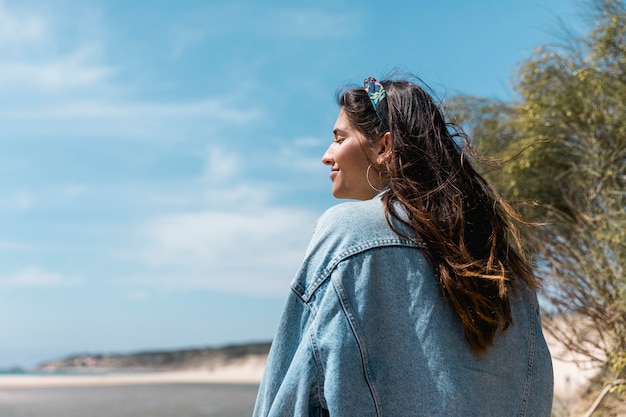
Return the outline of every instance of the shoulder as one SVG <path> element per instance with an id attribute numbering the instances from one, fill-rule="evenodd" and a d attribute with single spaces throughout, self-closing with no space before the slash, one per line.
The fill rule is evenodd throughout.
<path id="1" fill-rule="evenodd" d="M 319 219 L 302 264 L 296 278 L 293 283 L 292 288 L 305 299 L 309 298 L 316 290 L 330 275 L 340 263 L 344 263 L 363 253 L 375 248 L 411 247 L 421 249 L 425 247 L 422 242 L 414 238 L 411 230 L 403 230 L 396 227 L 395 222 L 393 228 L 389 225 L 384 204 L 380 197 L 371 200 L 342 203 L 328 209 Z"/>
<path id="2" fill-rule="evenodd" d="M 370 200 L 350 202 L 339 204 L 328 209 L 317 221 L 313 239 L 320 238 L 330 235 L 337 237 L 342 236 L 348 241 L 357 242 L 365 240 L 372 241 L 385 241 L 389 239 L 395 239 L 410 240 L 417 244 L 420 239 L 415 239 L 414 232 L 408 225 L 388 214 L 382 199 L 378 196 Z M 395 210 L 400 214 L 403 210 Z"/>
<path id="3" fill-rule="evenodd" d="M 316 233 L 325 232 L 332 230 L 333 234 L 366 234 L 368 230 L 378 229 L 385 231 L 390 229 L 386 219 L 385 211 L 383 203 L 379 197 L 371 200 L 350 202 L 339 204 L 330 208 L 320 216 L 316 225 Z"/>
<path id="4" fill-rule="evenodd" d="M 309 253 L 321 251 L 327 255 L 333 255 L 338 259 L 344 258 L 373 247 L 405 245 L 410 246 L 422 246 L 414 237 L 414 232 L 403 227 L 392 220 L 394 227 L 390 225 L 384 204 L 380 196 L 370 200 L 343 203 L 330 208 L 318 219 L 309 249 Z"/>

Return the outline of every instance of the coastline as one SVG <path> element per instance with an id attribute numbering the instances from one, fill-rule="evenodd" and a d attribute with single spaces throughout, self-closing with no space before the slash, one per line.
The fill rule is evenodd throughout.
<path id="1" fill-rule="evenodd" d="M 60 387 L 80 387 L 167 384 L 241 384 L 258 385 L 261 380 L 268 355 L 249 355 L 243 358 L 227 362 L 215 363 L 210 367 L 197 367 L 177 370 L 169 369 L 162 370 L 130 369 L 95 369 L 65 373 L 45 372 L 18 374 L 0 374 L 0 390 Z M 577 402 L 580 392 L 587 387 L 590 381 L 597 372 L 596 368 L 581 369 L 576 364 L 584 359 L 566 350 L 550 336 L 546 336 L 553 357 L 555 402 L 570 404 Z"/>
<path id="2" fill-rule="evenodd" d="M 55 373 L 45 374 L 40 373 L 34 374 L 6 374 L 0 375 L 0 389 L 67 387 L 108 386 L 158 384 L 211 383 L 228 384 L 259 384 L 261 379 L 266 361 L 266 357 L 249 357 L 235 363 L 209 369 L 150 371 L 117 370 L 92 372 L 69 373 L 59 374 Z"/>

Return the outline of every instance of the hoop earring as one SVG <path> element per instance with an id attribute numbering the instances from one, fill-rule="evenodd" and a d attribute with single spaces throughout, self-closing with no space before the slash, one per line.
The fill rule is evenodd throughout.
<path id="1" fill-rule="evenodd" d="M 372 166 L 370 163 L 366 171 L 366 179 L 370 187 L 374 190 L 378 192 L 382 191 L 382 189 L 378 189 L 372 185 L 372 184 L 369 178 L 369 173 Z M 379 178 L 380 176 L 381 175 L 379 171 Z"/>

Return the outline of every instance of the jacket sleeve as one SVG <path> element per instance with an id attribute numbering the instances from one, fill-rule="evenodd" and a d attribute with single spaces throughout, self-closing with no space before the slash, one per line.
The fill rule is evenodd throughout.
<path id="1" fill-rule="evenodd" d="M 276 336 L 272 344 L 265 370 L 258 392 L 253 417 L 282 417 L 305 416 L 315 417 L 323 415 L 319 401 L 318 370 L 311 347 L 310 336 L 311 326 L 306 325 L 310 318 L 310 310 L 300 298 L 292 294 L 288 299 Z"/>

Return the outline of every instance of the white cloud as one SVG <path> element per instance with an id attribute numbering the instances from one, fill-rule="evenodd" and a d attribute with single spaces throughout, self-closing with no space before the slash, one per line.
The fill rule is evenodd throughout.
<path id="1" fill-rule="evenodd" d="M 173 103 L 118 103 L 102 101 L 67 101 L 54 106 L 34 108 L 29 111 L 25 109 L 11 109 L 3 110 L 0 114 L 0 118 L 16 120 L 103 120 L 107 121 L 120 120 L 144 120 L 166 118 L 186 118 L 193 117 L 230 122 L 248 123 L 258 118 L 261 113 L 261 109 L 254 109 L 244 110 L 228 104 L 228 99 L 212 98 L 200 101 Z"/>
<path id="2" fill-rule="evenodd" d="M 309 9 L 284 9 L 276 12 L 266 20 L 267 25 L 264 29 L 269 33 L 273 33 L 282 36 L 311 39 L 318 39 L 339 38 L 351 35 L 360 29 L 360 23 L 363 19 L 359 17 L 357 13 L 342 13 Z"/>
<path id="3" fill-rule="evenodd" d="M 190 48 L 195 45 L 200 43 L 206 39 L 207 35 L 205 26 L 201 27 L 185 26 L 180 25 L 172 28 L 170 32 L 169 41 L 171 52 L 173 58 L 178 58 L 184 54 Z"/>
<path id="4" fill-rule="evenodd" d="M 14 131 L 21 135 L 34 132 L 41 133 L 40 127 L 45 126 L 44 132 L 50 137 L 53 133 L 80 133 L 85 137 L 110 139 L 112 135 L 119 139 L 146 139 L 181 138 L 192 132 L 193 136 L 214 134 L 225 126 L 244 126 L 260 118 L 263 110 L 259 108 L 240 108 L 228 98 L 219 97 L 191 102 L 171 102 L 161 103 L 139 102 L 85 101 L 60 101 L 24 107 L 14 106 L 0 109 L 0 120 L 5 122 L 3 128 L 5 134 Z"/>
<path id="5" fill-rule="evenodd" d="M 325 171 L 329 171 L 329 169 L 324 167 L 322 163 L 322 152 L 318 155 L 312 155 L 309 153 L 304 154 L 294 151 L 293 149 L 283 148 L 279 154 L 279 159 L 275 162 L 277 166 L 281 166 L 295 172 L 312 173 L 322 173 Z"/>
<path id="6" fill-rule="evenodd" d="M 348 37 L 360 32 L 365 20 L 358 11 L 349 13 L 330 10 L 264 7 L 260 2 L 258 7 L 244 6 L 234 3 L 216 5 L 196 10 L 171 26 L 168 32 L 168 45 L 174 58 L 178 57 L 183 54 L 189 49 L 204 42 L 218 41 L 223 42 L 231 36 L 245 32 L 254 34 L 260 37 L 268 36 L 317 40 L 324 39 L 332 39 Z M 208 20 L 211 24 L 207 25 Z"/>
<path id="7" fill-rule="evenodd" d="M 10 195 L 0 198 L 0 208 L 6 208 L 20 210 L 20 211 L 27 210 L 31 208 L 35 205 L 36 200 L 34 195 L 27 191 L 18 191 Z"/>
<path id="8" fill-rule="evenodd" d="M 0 0 L 0 53 L 2 57 L 0 61 L 0 91 L 17 92 L 22 95 L 30 93 L 63 93 L 95 86 L 101 86 L 117 72 L 115 68 L 102 64 L 101 41 L 93 36 L 93 27 L 98 26 L 92 18 L 92 12 L 72 10 L 73 17 L 64 22 L 42 13 L 45 7 L 30 10 L 13 8 L 9 10 L 4 3 Z M 69 22 L 73 23 L 69 30 L 75 32 L 69 37 L 63 36 Z M 81 27 L 75 28 L 76 23 Z"/>
<path id="9" fill-rule="evenodd" d="M 70 197 L 77 197 L 83 194 L 87 191 L 87 187 L 83 185 L 73 184 L 65 186 L 62 190 L 62 192 L 65 196 Z"/>
<path id="10" fill-rule="evenodd" d="M 241 161 L 238 155 L 233 153 L 229 153 L 217 148 L 210 149 L 204 172 L 204 176 L 207 181 L 219 183 L 234 177 L 240 170 Z"/>
<path id="11" fill-rule="evenodd" d="M 321 139 L 310 137 L 284 141 L 285 145 L 279 148 L 279 150 L 271 155 L 275 166 L 287 168 L 291 171 L 308 173 L 321 174 L 326 170 L 322 163 L 322 157 L 325 150 L 324 143 Z"/>
<path id="12" fill-rule="evenodd" d="M 174 210 L 182 208 L 197 207 L 204 209 L 219 209 L 223 210 L 254 206 L 266 204 L 272 196 L 272 192 L 267 185 L 263 185 L 233 181 L 226 183 L 218 181 L 208 181 L 204 176 L 197 181 L 187 181 L 183 184 L 177 184 L 167 192 L 159 190 L 142 190 L 138 193 L 140 201 L 145 201 L 153 207 L 159 206 L 166 210 Z"/>
<path id="13" fill-rule="evenodd" d="M 293 143 L 296 147 L 303 148 L 322 147 L 326 143 L 328 146 L 331 142 L 331 134 L 325 143 L 323 139 L 315 137 L 304 137 L 293 139 Z"/>
<path id="14" fill-rule="evenodd" d="M 18 44 L 40 40 L 44 37 L 46 30 L 45 21 L 39 16 L 12 13 L 4 7 L 4 1 L 0 0 L 0 45 L 9 43 L 14 44 Z"/>
<path id="15" fill-rule="evenodd" d="M 57 133 L 108 137 L 131 137 L 135 138 L 178 137 L 190 131 L 196 136 L 214 133 L 221 125 L 244 125 L 260 118 L 264 110 L 242 105 L 231 97 L 215 96 L 192 101 L 162 102 L 127 100 L 132 87 L 115 78 L 118 74 L 125 75 L 117 66 L 108 62 L 106 41 L 107 25 L 101 14 L 89 7 L 74 7 L 67 11 L 77 15 L 70 18 L 56 9 L 43 16 L 44 7 L 26 12 L 10 12 L 0 0 L 0 102 L 0 119 L 3 123 L 3 137 L 45 132 L 49 138 Z M 181 48 L 202 38 L 201 30 L 188 27 L 179 34 Z"/>
<path id="16" fill-rule="evenodd" d="M 284 294 L 303 256 L 314 226 L 316 215 L 307 211 L 292 208 L 258 207 L 242 207 L 238 211 L 210 210 L 172 214 L 153 219 L 143 232 L 143 248 L 136 253 L 140 262 L 154 273 L 135 278 L 133 284 L 153 285 L 181 289 L 205 288 L 252 294 Z"/>
<path id="17" fill-rule="evenodd" d="M 14 241 L 6 240 L 1 240 L 0 238 L 0 251 L 5 250 L 29 250 L 33 249 L 32 246 L 22 243 Z"/>
<path id="18" fill-rule="evenodd" d="M 116 72 L 114 68 L 97 64 L 98 48 L 94 45 L 84 45 L 67 55 L 50 59 L 36 59 L 5 61 L 0 61 L 0 88 L 6 89 L 19 90 L 65 91 L 99 85 L 108 79 Z"/>
<path id="19" fill-rule="evenodd" d="M 132 290 L 125 293 L 124 296 L 125 299 L 137 301 L 142 300 L 146 300 L 146 299 L 150 298 L 150 292 L 143 290 Z"/>
<path id="20" fill-rule="evenodd" d="M 0 288 L 34 288 L 47 287 L 70 286 L 74 286 L 81 283 L 82 279 L 75 277 L 68 277 L 57 273 L 44 270 L 36 266 L 29 266 L 12 274 L 0 275 Z"/>

